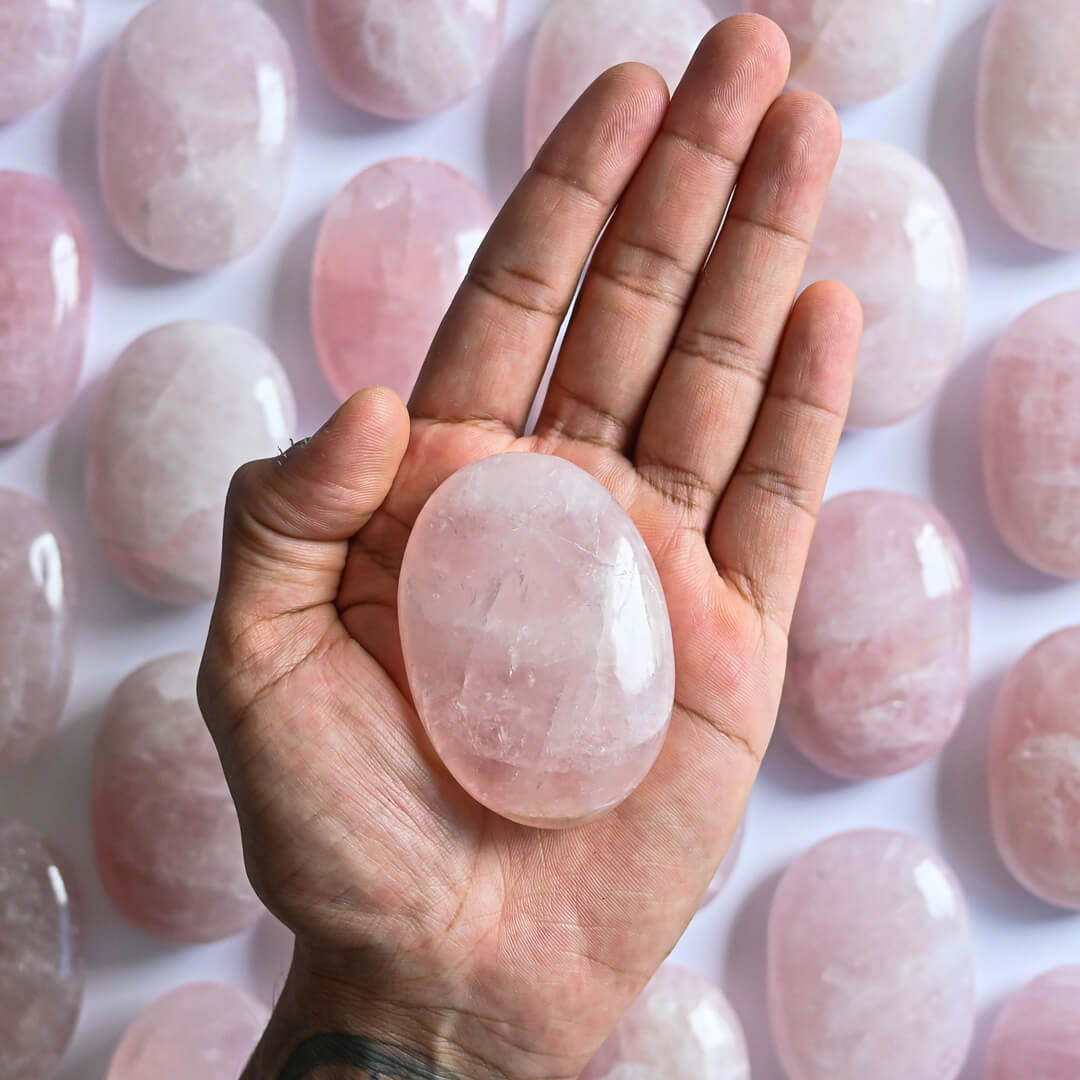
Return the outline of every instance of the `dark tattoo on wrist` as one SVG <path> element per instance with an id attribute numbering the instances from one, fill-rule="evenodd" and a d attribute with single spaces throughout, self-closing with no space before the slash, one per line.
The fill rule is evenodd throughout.
<path id="1" fill-rule="evenodd" d="M 297 1047 L 289 1057 L 276 1080 L 306 1080 L 325 1067 L 352 1067 L 359 1070 L 358 1080 L 464 1080 L 464 1078 L 442 1071 L 430 1060 L 404 1047 L 361 1036 L 338 1033 L 329 1033 L 307 1039 Z"/>

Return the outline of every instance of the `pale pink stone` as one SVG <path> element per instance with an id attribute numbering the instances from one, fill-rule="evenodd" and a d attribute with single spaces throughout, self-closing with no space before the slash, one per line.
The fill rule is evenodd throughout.
<path id="1" fill-rule="evenodd" d="M 82 34 L 84 11 L 84 0 L 1 0 L 0 5 L 0 125 L 17 118 L 53 96 L 68 76 L 75 62 Z"/>
<path id="2" fill-rule="evenodd" d="M 411 119 L 442 112 L 471 94 L 487 77 L 495 66 L 503 36 L 506 4 L 502 0 L 306 0 L 311 35 L 325 71 L 335 89 L 349 102 L 369 112 L 392 118 Z"/>
<path id="3" fill-rule="evenodd" d="M 968 690 L 971 589 L 967 559 L 953 528 L 934 507 L 910 495 L 862 490 L 827 501 L 818 524 L 790 634 L 789 663 L 782 713 L 784 726 L 794 745 L 822 770 L 849 779 L 885 776 L 906 770 L 936 755 L 955 731 L 963 715 Z"/>
<path id="4" fill-rule="evenodd" d="M 991 511 L 1001 535 L 1018 556 L 1041 571 L 1066 578 L 1080 578 L 1080 292 L 1071 292 L 1046 300 L 1022 315 L 998 341 L 989 363 L 984 392 L 982 422 L 982 453 L 984 474 Z"/>
<path id="5" fill-rule="evenodd" d="M 790 1080 L 953 1080 L 961 1071 L 973 1032 L 974 1011 L 973 945 L 965 897 L 952 871 L 935 851 L 914 837 L 886 830 L 866 829 L 837 834 L 815 846 L 789 866 L 777 889 L 769 915 L 767 961 L 770 1020 L 778 1056 Z"/>
<path id="6" fill-rule="evenodd" d="M 91 289 L 91 262 L 84 230 L 79 214 L 58 186 L 41 177 L 15 171 L 0 171 L 0 443 L 28 436 L 57 417 L 72 400 L 82 371 L 88 324 Z"/>
<path id="7" fill-rule="evenodd" d="M 201 716 L 194 692 L 200 656 L 182 652 L 142 665 L 119 686 L 108 703 L 95 747 L 92 787 L 92 809 L 97 860 L 102 883 L 120 912 L 148 933 L 174 942 L 195 943 L 218 940 L 255 925 L 263 910 L 248 881 L 245 870 L 238 819 L 213 742 Z"/>
<path id="8" fill-rule="evenodd" d="M 530 162 L 564 115 L 590 84 L 607 69 L 622 62 L 637 61 L 650 65 L 662 74 L 672 89 L 678 84 L 699 42 L 716 21 L 707 6 L 698 0 L 553 0 L 537 32 L 529 72 L 524 131 L 525 159 Z"/>
<path id="9" fill-rule="evenodd" d="M 282 204 L 290 167 L 296 108 L 295 74 L 290 49 L 271 18 L 253 0 L 155 0 L 139 10 L 111 50 L 104 77 L 99 111 L 99 164 L 104 198 L 117 228 L 132 247 L 156 263 L 178 270 L 204 272 L 250 253 L 268 232 Z"/>
<path id="10" fill-rule="evenodd" d="M 74 666 L 76 598 L 76 576 L 67 538 L 51 511 L 36 499 L 8 489 L 0 488 L 0 769 L 21 764 L 38 752 L 58 728 L 68 694 Z"/>
<path id="11" fill-rule="evenodd" d="M 988 1052 L 986 1080 L 1076 1080 L 1080 1075 L 1080 965 L 1060 967 L 1047 972 L 1030 982 L 1011 998 L 999 1015 L 992 1031 Z"/>
<path id="12" fill-rule="evenodd" d="M 702 908 L 708 905 L 719 896 L 735 871 L 744 843 L 746 827 L 744 817 L 736 833 L 728 852 L 719 867 L 707 890 L 702 902 Z"/>
<path id="13" fill-rule="evenodd" d="M 1058 250 L 1080 250 L 1080 68 L 1080 6 L 1073 0 L 999 0 L 987 27 L 979 75 L 977 119 L 978 150 L 983 180 L 989 197 L 1009 225 L 1034 242 Z"/>
<path id="14" fill-rule="evenodd" d="M 73 1033 L 82 1003 L 84 982 L 81 915 L 74 885 L 48 841 L 35 830 L 18 822 L 0 820 L 0 1077 L 4 1080 L 48 1080 L 54 1075 Z"/>
<path id="15" fill-rule="evenodd" d="M 203 983 L 186 985 L 170 992 L 147 1007 L 128 1029 L 114 1054 L 105 1080 L 237 1080 L 258 1043 L 269 1019 L 267 1008 L 238 988 L 219 984 Z"/>
<path id="16" fill-rule="evenodd" d="M 232 474 L 245 461 L 273 456 L 288 445 L 296 420 L 294 400 L 285 374 L 268 348 L 246 331 L 220 323 L 185 322 L 161 327 L 137 339 L 118 359 L 104 382 L 91 430 L 87 456 L 87 492 L 92 525 L 112 564 L 130 586 L 161 602 L 184 605 L 211 600 L 217 589 L 225 499 Z"/>
<path id="17" fill-rule="evenodd" d="M 745 1038 L 738 1018 L 719 987 L 692 971 L 670 963 L 661 967 L 583 1073 L 580 1080 L 750 1080 L 750 1070 Z"/>
<path id="18" fill-rule="evenodd" d="M 908 152 L 881 142 L 851 139 L 845 142 L 805 271 L 804 284 L 835 278 L 852 287 L 863 305 L 865 325 L 848 425 L 852 428 L 873 428 L 900 422 L 930 403 L 960 358 L 965 334 L 968 299 L 967 246 L 953 206 L 938 178 Z"/>
<path id="19" fill-rule="evenodd" d="M 650 770 L 663 744 L 674 702 L 674 658 L 670 624 L 659 575 L 632 520 L 598 481 L 566 460 L 548 455 L 513 453 L 486 458 L 455 473 L 428 499 L 413 527 L 401 568 L 398 604 L 404 658 L 416 708 L 436 751 L 465 790 L 491 810 L 527 824 L 559 828 L 596 817 L 625 799 Z"/>
<path id="20" fill-rule="evenodd" d="M 443 163 L 416 158 L 397 158 L 372 166 L 355 177 L 336 197 L 323 219 L 314 260 L 312 290 L 312 319 L 317 348 L 326 376 L 341 399 L 366 386 L 386 384 L 407 400 L 438 326 L 467 272 L 470 263 L 495 214 L 486 196 L 465 176 Z"/>
<path id="21" fill-rule="evenodd" d="M 1013 669 L 1000 692 L 993 719 L 990 747 L 989 789 L 994 836 L 1003 860 L 1020 883 L 1046 901 L 1067 908 L 1080 910 L 1080 709 L 1080 625 L 1057 632 L 1033 647 Z"/>

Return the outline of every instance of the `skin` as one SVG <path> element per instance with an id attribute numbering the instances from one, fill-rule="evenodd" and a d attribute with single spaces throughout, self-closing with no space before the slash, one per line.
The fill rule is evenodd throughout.
<path id="1" fill-rule="evenodd" d="M 435 340 L 408 408 L 383 388 L 358 393 L 310 440 L 278 459 L 244 466 L 230 489 L 222 581 L 200 678 L 200 699 L 239 809 L 250 876 L 264 903 L 298 935 L 292 971 L 267 1033 L 244 1078 L 566 1080 L 576 1077 L 683 932 L 734 835 L 774 725 L 784 673 L 788 629 L 812 532 L 849 403 L 862 320 L 857 300 L 843 285 L 815 284 L 795 302 L 804 262 L 842 139 L 837 116 L 824 100 L 804 92 L 781 95 L 790 62 L 784 35 L 767 19 L 740 15 L 707 35 L 673 100 L 655 71 L 633 63 L 610 70 L 588 90 L 549 141 L 497 218 Z M 397 635 L 396 578 L 411 524 L 435 486 L 462 465 L 508 449 L 559 454 L 599 477 L 632 516 L 654 556 L 667 594 L 676 648 L 677 700 L 667 746 L 644 784 L 614 813 L 563 833 L 533 830 L 496 817 L 463 794 L 432 754 L 411 704 Z M 534 434 L 524 434 L 527 414 L 591 249 L 614 209 L 585 280 Z M 740 184 L 714 251 L 709 253 L 737 176 Z"/>

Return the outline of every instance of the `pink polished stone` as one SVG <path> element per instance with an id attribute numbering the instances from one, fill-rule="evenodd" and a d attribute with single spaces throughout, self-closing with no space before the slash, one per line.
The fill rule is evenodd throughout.
<path id="1" fill-rule="evenodd" d="M 244 865 L 239 824 L 214 745 L 203 721 L 194 695 L 200 656 L 183 652 L 156 660 L 139 668 L 120 685 L 108 703 L 96 743 L 92 787 L 92 805 L 96 852 L 101 879 L 114 904 L 127 918 L 151 934 L 173 942 L 196 943 L 218 940 L 255 925 L 263 910 L 249 884 Z"/>
<path id="2" fill-rule="evenodd" d="M 102 86 L 99 121 L 99 163 L 103 193 L 112 218 L 127 242 L 148 259 L 175 270 L 206 271 L 250 253 L 270 230 L 283 199 L 290 167 L 296 108 L 295 74 L 290 49 L 271 18 L 253 0 L 155 0 L 137 12 L 111 51 Z"/>
<path id="3" fill-rule="evenodd" d="M 730 848 L 708 888 L 702 902 L 702 908 L 712 903 L 721 893 L 735 871 L 744 843 L 746 827 L 744 818 L 740 824 Z"/>
<path id="4" fill-rule="evenodd" d="M 418 158 L 398 158 L 372 166 L 355 177 L 332 202 L 323 221 L 314 258 L 312 290 L 312 320 L 317 347 L 327 379 L 342 399 L 365 386 L 386 385 L 408 398 L 432 340 L 495 214 L 486 196 L 468 178 L 445 164 Z"/>
<path id="5" fill-rule="evenodd" d="M 846 140 L 804 274 L 804 283 L 837 278 L 853 288 L 862 303 L 866 322 L 848 425 L 852 428 L 874 428 L 900 422 L 928 404 L 961 357 L 967 315 L 968 281 L 966 244 L 953 205 L 938 179 L 920 162 L 900 148 L 870 140 Z"/>
<path id="6" fill-rule="evenodd" d="M 992 1032 L 988 1051 L 986 1080 L 1076 1080 L 1080 1075 L 1080 965 L 1058 967 L 1036 978 L 1010 999 L 998 1017 Z"/>
<path id="7" fill-rule="evenodd" d="M 391 118 L 410 119 L 439 113 L 467 97 L 493 70 L 503 40 L 506 0 L 306 0 L 311 37 L 332 85 L 346 100 L 367 111 Z"/>
<path id="8" fill-rule="evenodd" d="M 982 423 L 982 458 L 989 503 L 1001 535 L 1018 556 L 1041 571 L 1066 578 L 1080 578 L 1080 292 L 1070 292 L 1042 302 L 1019 318 L 997 343 L 990 360 L 984 391 Z"/>
<path id="9" fill-rule="evenodd" d="M 128 1029 L 117 1048 L 105 1080 L 238 1080 L 267 1025 L 269 1014 L 268 1009 L 239 988 L 211 983 L 186 985 L 170 992 L 146 1008 Z"/>
<path id="10" fill-rule="evenodd" d="M 747 1050 L 740 1022 L 721 990 L 702 976 L 669 962 L 661 968 L 582 1074 L 580 1080 L 750 1080 L 750 1070 Z"/>
<path id="11" fill-rule="evenodd" d="M 83 0 L 1 0 L 0 5 L 0 125 L 17 118 L 53 96 L 67 77 L 75 62 L 82 34 L 84 10 Z"/>
<path id="12" fill-rule="evenodd" d="M 1080 8 L 1074 0 L 998 0 L 985 35 L 979 78 L 977 118 L 978 151 L 983 179 L 989 197 L 1009 225 L 1039 245 L 1061 250 L 1080 250 L 1080 139 L 1080 67 L 1076 62 L 1080 49 Z"/>
<path id="13" fill-rule="evenodd" d="M 999 695 L 993 719 L 990 748 L 989 791 L 994 834 L 1001 856 L 1015 877 L 1032 892 L 1051 903 L 1080 911 L 1080 712 L 1076 709 L 1080 693 L 1080 626 L 1064 629 L 1040 642 L 1023 657 L 1010 674 Z"/>
<path id="14" fill-rule="evenodd" d="M 912 836 L 886 830 L 866 829 L 838 834 L 811 848 L 787 869 L 776 891 L 769 916 L 767 962 L 770 1019 L 778 1055 L 790 1080 L 953 1080 L 962 1069 L 974 1028 L 973 945 L 965 898 L 951 870 L 934 850 Z"/>
<path id="15" fill-rule="evenodd" d="M 15 766 L 33 757 L 57 730 L 68 695 L 74 664 L 76 597 L 76 578 L 68 541 L 50 510 L 37 500 L 12 490 L 0 488 L 0 769 Z"/>
<path id="16" fill-rule="evenodd" d="M 217 589 L 225 498 L 233 471 L 249 460 L 273 456 L 287 446 L 296 421 L 294 400 L 285 374 L 268 348 L 246 331 L 220 323 L 186 322 L 167 325 L 138 338 L 119 358 L 105 380 L 91 430 L 87 458 L 87 491 L 92 525 L 112 564 L 130 586 L 161 602 L 184 605 L 212 600 Z"/>
<path id="17" fill-rule="evenodd" d="M 566 827 L 596 817 L 624 800 L 644 778 L 662 748 L 673 705 L 675 668 L 670 624 L 659 575 L 632 520 L 598 481 L 569 462 L 555 456 L 515 453 L 490 457 L 459 470 L 438 488 L 419 513 L 406 548 L 400 575 L 398 605 L 404 658 L 416 708 L 437 752 L 463 788 L 483 805 L 513 820 L 545 827 Z"/>
<path id="18" fill-rule="evenodd" d="M 29 435 L 57 417 L 73 399 L 82 369 L 88 325 L 91 288 L 91 262 L 81 218 L 62 191 L 49 180 L 25 173 L 0 170 L 0 444 Z M 0 27 L 4 16 L 0 7 Z"/>
<path id="19" fill-rule="evenodd" d="M 48 843 L 36 830 L 17 822 L 0 820 L 0 1079 L 5 1080 L 51 1080 L 73 1034 L 83 998 L 84 970 L 80 913 L 70 879 Z"/>
<path id="20" fill-rule="evenodd" d="M 698 0 L 554 0 L 542 21 L 534 45 L 528 81 L 524 136 L 526 160 L 531 161 L 563 116 L 594 79 L 614 65 L 629 61 L 644 62 L 661 72 L 672 89 L 678 84 L 699 42 L 716 21 L 706 5 Z"/>

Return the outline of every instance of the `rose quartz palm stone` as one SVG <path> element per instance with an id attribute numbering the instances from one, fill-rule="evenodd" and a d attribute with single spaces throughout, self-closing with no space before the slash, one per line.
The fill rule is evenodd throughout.
<path id="1" fill-rule="evenodd" d="M 911 836 L 878 828 L 842 833 L 821 842 L 790 865 L 777 888 L 769 915 L 767 961 L 770 1018 L 777 1054 L 791 1080 L 954 1080 L 964 1064 L 974 1027 L 974 973 L 972 937 L 965 898 L 951 870 L 933 849 Z"/>
<path id="2" fill-rule="evenodd" d="M 4 0 L 0 5 L 0 125 L 24 114 L 53 96 L 68 76 L 75 62 L 82 34 L 85 0 Z"/>
<path id="3" fill-rule="evenodd" d="M 157 937 L 180 943 L 200 943 L 221 939 L 253 926 L 264 910 L 249 885 L 244 864 L 238 819 L 211 736 L 202 719 L 194 693 L 200 656 L 183 652 L 141 666 L 120 685 L 108 703 L 95 747 L 92 787 L 92 805 L 96 853 L 102 883 L 118 909 L 135 924 Z"/>
<path id="4" fill-rule="evenodd" d="M 513 453 L 490 457 L 459 470 L 439 487 L 420 511 L 407 545 L 400 574 L 398 605 L 403 652 L 414 703 L 436 751 L 458 782 L 478 801 L 501 815 L 532 826 L 563 827 L 594 818 L 624 800 L 644 778 L 662 748 L 673 706 L 675 668 L 670 623 L 660 580 L 650 555 L 632 520 L 597 479 L 563 459 L 548 455 Z"/>
<path id="5" fill-rule="evenodd" d="M 999 1015 L 992 1031 L 987 1056 L 986 1080 L 1076 1080 L 1080 1075 L 1080 965 L 1070 965 L 1049 971 L 1030 982 L 1009 1000 Z"/>
<path id="6" fill-rule="evenodd" d="M 311 301 L 313 328 L 321 363 L 331 385 L 342 400 L 365 386 L 387 385 L 407 400 L 441 320 L 458 289 L 495 214 L 486 196 L 465 176 L 443 163 L 416 158 L 398 158 L 372 166 L 355 177 L 333 201 L 322 222 L 314 260 Z"/>

